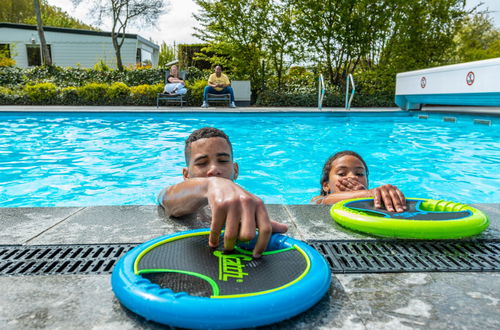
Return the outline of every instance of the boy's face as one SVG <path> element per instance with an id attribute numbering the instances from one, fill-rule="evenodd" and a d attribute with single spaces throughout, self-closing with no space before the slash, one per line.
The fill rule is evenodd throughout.
<path id="1" fill-rule="evenodd" d="M 332 162 L 332 166 L 329 174 L 329 178 L 328 182 L 323 183 L 323 190 L 327 193 L 333 193 L 339 190 L 335 185 L 344 178 L 351 178 L 361 183 L 367 188 L 367 183 L 366 170 L 362 161 L 358 158 L 354 156 L 350 155 L 345 155 L 339 158 L 338 158 Z"/>
<path id="2" fill-rule="evenodd" d="M 183 169 L 183 175 L 185 179 L 201 177 L 220 177 L 232 180 L 236 179 L 238 175 L 238 167 L 237 163 L 233 163 L 231 151 L 231 148 L 226 140 L 220 137 L 213 137 L 211 138 L 203 138 L 191 143 L 190 148 L 189 162 L 188 167 Z"/>

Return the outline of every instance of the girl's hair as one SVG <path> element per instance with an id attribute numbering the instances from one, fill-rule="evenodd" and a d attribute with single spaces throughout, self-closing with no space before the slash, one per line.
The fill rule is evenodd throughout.
<path id="1" fill-rule="evenodd" d="M 347 155 L 353 156 L 359 159 L 363 164 L 366 170 L 366 175 L 367 181 L 368 183 L 368 168 L 365 162 L 361 156 L 357 153 L 353 151 L 345 150 L 346 151 L 341 151 L 334 154 L 328 158 L 323 167 L 320 183 L 321 188 L 320 195 L 326 196 L 327 194 L 328 193 L 323 190 L 323 185 L 324 183 L 329 181 L 329 175 L 332 168 L 332 163 L 337 159 Z"/>

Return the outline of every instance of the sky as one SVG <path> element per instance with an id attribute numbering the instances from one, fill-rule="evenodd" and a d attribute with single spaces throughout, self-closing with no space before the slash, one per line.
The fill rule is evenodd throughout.
<path id="1" fill-rule="evenodd" d="M 199 26 L 192 14 L 198 12 L 198 7 L 193 0 L 169 0 L 170 3 L 169 8 L 161 17 L 157 24 L 157 28 L 140 29 L 132 27 L 127 30 L 127 33 L 138 34 L 143 37 L 151 40 L 158 44 L 165 42 L 169 45 L 184 43 L 196 43 L 200 41 L 192 35 L 194 28 Z M 84 4 L 74 8 L 72 4 L 71 0 L 48 0 L 49 4 L 59 7 L 74 17 L 88 24 L 92 24 L 92 18 L 86 15 L 87 9 Z M 481 8 L 485 9 L 487 8 L 491 11 L 490 16 L 493 17 L 495 26 L 500 28 L 500 0 L 466 0 L 466 7 L 470 9 L 481 2 L 485 4 Z M 97 27 L 105 31 L 111 31 L 111 26 L 105 24 Z"/>

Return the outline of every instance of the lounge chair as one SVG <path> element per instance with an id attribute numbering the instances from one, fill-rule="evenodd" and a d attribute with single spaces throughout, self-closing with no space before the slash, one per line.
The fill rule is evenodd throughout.
<path id="1" fill-rule="evenodd" d="M 230 104 L 230 95 L 229 93 L 225 94 L 214 94 L 208 93 L 207 96 L 207 103 L 214 102 L 226 103 L 227 101 L 228 107 Z"/>
<path id="2" fill-rule="evenodd" d="M 183 104 L 183 103 L 187 102 L 184 98 L 185 95 L 173 93 L 167 93 L 163 92 L 157 94 L 157 100 L 156 105 L 158 109 L 159 107 L 159 100 L 163 100 L 167 103 L 171 102 L 175 103 L 179 103 L 182 108 Z M 185 80 L 185 71 L 180 71 L 179 73 L 179 77 L 183 80 Z M 167 78 L 170 74 L 170 70 L 167 70 L 165 74 L 165 85 L 167 82 Z"/>

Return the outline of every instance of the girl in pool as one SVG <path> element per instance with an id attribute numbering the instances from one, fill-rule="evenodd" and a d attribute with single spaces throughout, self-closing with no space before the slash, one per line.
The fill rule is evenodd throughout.
<path id="1" fill-rule="evenodd" d="M 387 184 L 372 189 L 368 189 L 368 168 L 365 162 L 360 155 L 352 151 L 342 151 L 333 155 L 326 161 L 322 171 L 321 182 L 321 191 L 320 195 L 313 198 L 311 202 L 318 204 L 332 204 L 344 200 L 356 198 L 373 197 L 375 207 L 381 209 L 383 204 L 387 210 L 393 212 L 402 212 L 407 209 L 404 194 L 395 186 Z"/>

